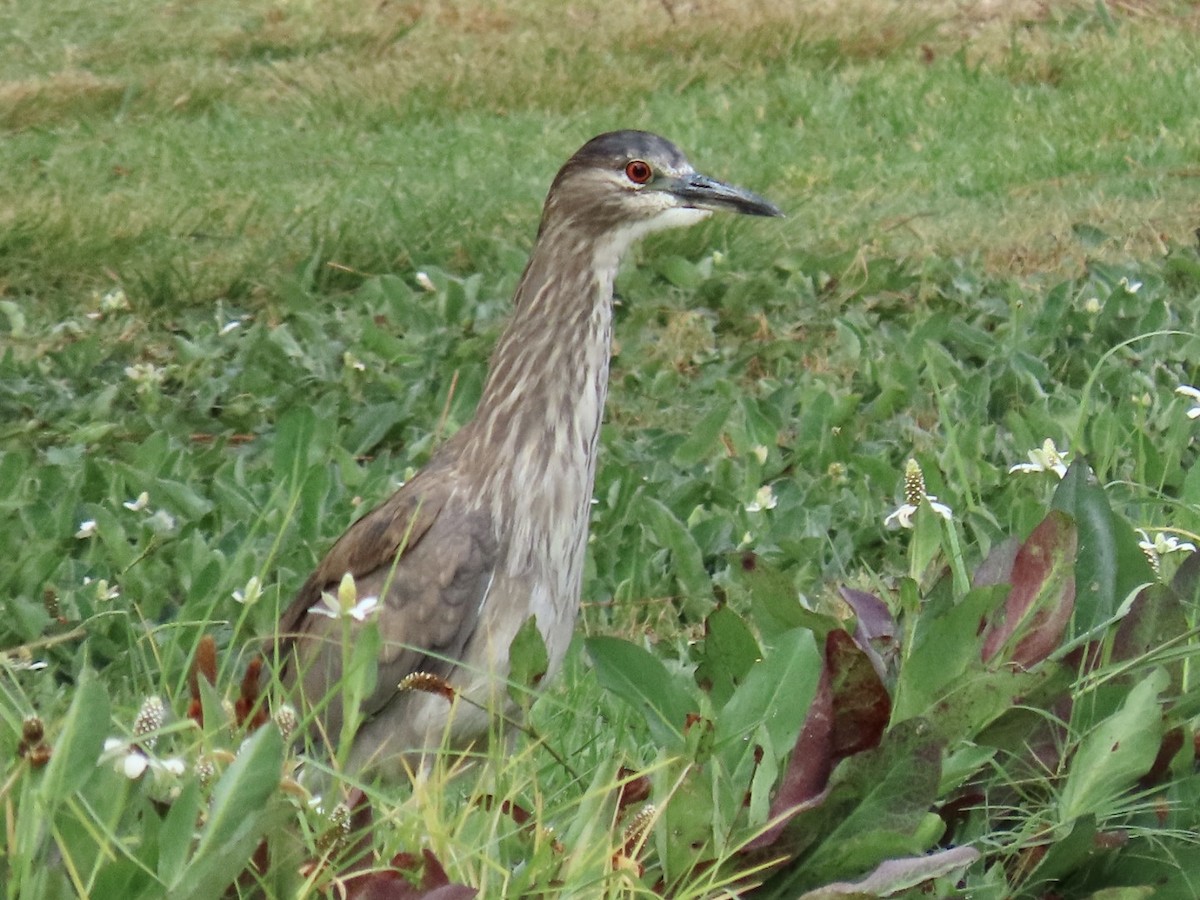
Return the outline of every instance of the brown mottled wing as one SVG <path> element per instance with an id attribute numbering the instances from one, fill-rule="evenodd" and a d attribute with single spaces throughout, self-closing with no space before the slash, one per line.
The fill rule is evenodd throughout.
<path id="1" fill-rule="evenodd" d="M 401 678 L 416 670 L 442 671 L 442 657 L 458 658 L 477 621 L 478 612 L 496 566 L 497 544 L 486 514 L 466 511 L 454 501 L 452 489 L 443 480 L 418 477 L 347 529 L 303 586 L 280 620 L 278 646 L 284 684 L 300 687 L 306 708 L 323 708 L 320 717 L 327 735 L 335 740 L 341 726 L 341 705 L 334 689 L 341 677 L 343 622 L 309 612 L 325 591 L 334 591 L 346 572 L 353 574 L 359 599 L 377 595 L 381 602 L 374 615 L 383 643 L 375 694 L 365 700 L 364 714 L 371 715 L 388 702 Z M 352 630 L 362 626 L 351 620 Z"/>

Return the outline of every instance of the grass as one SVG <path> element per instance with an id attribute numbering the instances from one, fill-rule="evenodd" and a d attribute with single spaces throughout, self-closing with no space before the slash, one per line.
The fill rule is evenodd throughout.
<path id="1" fill-rule="evenodd" d="M 141 4 L 108 0 L 73 7 L 12 3 L 0 9 L 0 28 L 15 38 L 0 64 L 0 410 L 0 533 L 11 553 L 0 569 L 1 641 L 12 650 L 0 710 L 6 722 L 4 879 L 11 895 L 50 896 L 64 882 L 94 897 L 175 883 L 201 897 L 236 866 L 217 851 L 257 842 L 219 823 L 301 834 L 298 846 L 277 846 L 269 880 L 290 894 L 297 866 L 321 850 L 322 815 L 234 790 L 279 766 L 265 738 L 238 768 L 222 761 L 241 741 L 219 726 L 188 728 L 189 672 L 204 632 L 217 638 L 217 682 L 227 694 L 283 604 L 334 536 L 470 415 L 553 170 L 589 135 L 613 127 L 646 127 L 674 138 L 701 169 L 762 192 L 789 212 L 782 224 L 725 220 L 648 241 L 624 276 L 580 637 L 619 634 L 654 652 L 682 696 L 719 726 L 731 713 L 686 675 L 703 662 L 717 599 L 744 616 L 764 659 L 781 640 L 762 604 L 783 583 L 818 613 L 847 619 L 833 586 L 847 583 L 885 596 L 901 629 L 946 629 L 935 558 L 969 574 L 1010 534 L 1025 538 L 1061 498 L 1051 477 L 1009 477 L 1008 468 L 1049 437 L 1087 458 L 1118 523 L 1200 534 L 1191 422 L 1175 386 L 1197 380 L 1197 311 L 1197 14 L 1190 4 L 890 4 L 600 3 Z M 598 676 L 600 645 L 581 646 L 531 711 L 537 731 L 572 764 L 568 773 L 534 741 L 398 799 L 371 792 L 379 859 L 429 846 L 450 876 L 490 896 L 559 892 L 581 896 L 650 895 L 661 878 L 674 896 L 720 895 L 775 794 L 763 775 L 744 823 L 713 807 L 703 748 L 671 744 Z M 973 811 L 953 837 L 986 850 L 984 859 L 938 884 L 984 897 L 1038 896 L 1052 880 L 1067 897 L 1161 882 L 1193 861 L 1194 598 L 1168 553 L 1160 580 L 1175 585 L 1138 655 L 1074 677 L 1056 771 L 1037 770 L 1000 732 L 1015 725 L 971 720 L 947 738 L 943 774 L 971 760 L 971 745 L 999 748 L 983 767 L 894 813 L 913 827 L 982 783 L 999 816 Z M 1164 733 L 1178 727 L 1186 741 L 1159 785 L 1098 794 L 1068 762 L 1096 728 L 1159 733 L 1121 705 L 1135 689 L 1158 699 Z M 126 778 L 93 762 L 105 735 L 128 734 L 145 695 L 173 709 L 157 753 L 215 760 L 225 788 Z M 954 508 L 953 530 L 924 525 L 907 538 L 884 528 L 910 456 L 921 461 L 929 491 Z M 616 802 L 621 766 L 648 774 L 657 817 L 623 849 L 635 809 Z M 799 851 L 781 894 L 868 872 L 821 868 L 822 850 Z M 846 759 L 842 787 L 928 750 L 895 736 L 877 758 Z M 153 827 L 155 802 L 186 811 L 203 796 L 216 823 L 199 852 L 183 811 Z M 35 770 L 21 720 L 37 712 L 59 763 Z M 1087 823 L 1098 834 L 1133 833 L 1127 849 L 1081 862 Z M 681 853 L 674 808 L 707 825 L 704 853 Z M 795 735 L 779 734 L 771 758 L 782 778 Z M 257 605 L 233 602 L 253 576 L 265 587 Z M 1157 665 L 1173 673 L 1168 686 L 1139 688 Z M 1123 766 L 1149 770 L 1150 741 Z M 888 679 L 911 691 L 918 662 Z M 1137 567 L 1114 549 L 1117 574 Z M 963 670 L 991 690 L 993 673 Z M 64 872 L 37 862 L 67 856 Z"/>

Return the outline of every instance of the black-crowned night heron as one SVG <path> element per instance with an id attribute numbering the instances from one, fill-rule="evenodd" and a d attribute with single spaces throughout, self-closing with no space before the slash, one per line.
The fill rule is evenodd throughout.
<path id="1" fill-rule="evenodd" d="M 521 625 L 534 616 L 547 648 L 551 672 L 562 662 L 577 618 L 599 436 L 606 395 L 610 353 L 613 284 L 622 254 L 639 238 L 657 230 L 692 225 L 719 209 L 759 216 L 781 216 L 779 209 L 756 195 L 697 173 L 677 147 L 658 135 L 621 130 L 590 139 L 559 171 L 548 193 L 535 245 L 515 294 L 511 318 L 494 351 L 482 396 L 473 418 L 438 449 L 426 466 L 385 502 L 355 522 L 334 545 L 280 619 L 276 649 L 284 681 L 307 709 L 319 708 L 320 731 L 335 742 L 342 727 L 342 705 L 335 691 L 341 680 L 345 630 L 362 627 L 356 619 L 333 620 L 322 594 L 335 593 L 347 573 L 353 576 L 357 601 L 372 610 L 383 641 L 375 690 L 361 706 L 366 718 L 354 737 L 351 768 L 375 768 L 393 777 L 425 753 L 447 744 L 462 746 L 488 733 L 489 709 L 504 709 L 510 644 Z M 397 690 L 400 680 L 417 671 L 444 677 L 468 702 L 454 702 L 431 692 Z"/>

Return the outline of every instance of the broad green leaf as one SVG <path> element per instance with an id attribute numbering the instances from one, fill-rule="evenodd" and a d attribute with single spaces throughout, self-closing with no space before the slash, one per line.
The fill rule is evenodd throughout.
<path id="1" fill-rule="evenodd" d="M 729 417 L 732 407 L 732 400 L 719 403 L 696 422 L 688 438 L 676 448 L 673 458 L 675 464 L 682 467 L 692 466 L 707 458 L 719 442 L 721 433 Z"/>
<path id="2" fill-rule="evenodd" d="M 1147 560 L 1138 546 L 1134 531 L 1126 521 L 1114 513 L 1101 486 L 1095 482 L 1085 461 L 1076 461 L 1069 469 L 1055 493 L 1052 503 L 1054 508 L 1068 513 L 1074 520 L 1078 529 L 1078 547 L 1075 570 L 1079 573 L 1071 637 L 1083 635 L 1112 617 L 1124 601 L 1141 586 L 1155 580 Z"/>
<path id="3" fill-rule="evenodd" d="M 664 787 L 664 796 L 656 797 L 656 804 L 663 809 L 655 837 L 660 857 L 663 862 L 664 876 L 669 881 L 680 878 L 698 864 L 713 857 L 717 851 L 716 842 L 720 825 L 714 803 L 714 792 L 710 768 L 689 763 L 685 771 L 679 776 L 670 768 L 655 780 Z"/>
<path id="4" fill-rule="evenodd" d="M 549 659 L 544 639 L 537 625 L 536 616 L 530 616 L 521 626 L 510 645 L 509 652 L 509 695 L 519 705 L 528 705 L 530 698 L 530 690 L 538 685 L 544 676 L 549 666 Z"/>
<path id="5" fill-rule="evenodd" d="M 182 900 L 199 900 L 216 896 L 235 879 L 253 853 L 268 823 L 269 800 L 279 785 L 285 745 L 278 730 L 271 724 L 256 731 L 243 745 L 234 761 L 219 779 L 213 790 L 208 817 L 192 860 L 169 886 L 168 896 Z"/>
<path id="6" fill-rule="evenodd" d="M 642 495 L 641 504 L 646 526 L 660 545 L 671 551 L 671 571 L 678 583 L 681 594 L 681 607 L 689 618 L 696 620 L 702 619 L 711 609 L 712 599 L 711 577 L 705 567 L 701 550 L 685 524 L 667 507 L 656 499 Z"/>
<path id="7" fill-rule="evenodd" d="M 287 410 L 280 418 L 276 427 L 274 446 L 274 470 L 280 478 L 285 478 L 295 488 L 300 484 L 313 460 L 311 456 L 314 449 L 314 436 L 317 429 L 317 419 L 311 408 L 305 405 L 296 405 Z"/>
<path id="8" fill-rule="evenodd" d="M 85 667 L 74 690 L 74 696 L 59 733 L 53 740 L 52 754 L 42 779 L 40 797 L 44 808 L 52 810 L 83 785 L 94 772 L 109 729 L 109 697 L 95 672 Z"/>
<path id="9" fill-rule="evenodd" d="M 159 853 L 157 871 L 159 879 L 165 884 L 173 884 L 177 882 L 184 868 L 196 828 L 201 799 L 199 781 L 193 777 L 185 783 L 179 796 L 173 801 L 164 818 L 159 835 Z"/>
<path id="10" fill-rule="evenodd" d="M 968 670 L 981 673 L 983 669 L 979 657 L 979 625 L 983 618 L 1003 600 L 1008 590 L 1006 585 L 973 589 L 958 604 L 945 609 L 943 613 L 930 621 L 920 621 L 914 645 L 908 654 L 901 669 L 892 716 L 893 724 L 927 713 L 937 727 L 940 717 L 929 712 L 931 707 L 953 691 Z M 961 737 L 947 733 L 947 737 Z"/>
<path id="11" fill-rule="evenodd" d="M 751 604 L 751 615 L 765 645 L 770 646 L 778 636 L 797 628 L 807 628 L 821 638 L 830 630 L 841 626 L 833 617 L 813 611 L 805 606 L 795 585 L 789 576 L 761 558 L 752 556 L 740 559 L 732 569 L 735 582 L 749 597 Z"/>
<path id="12" fill-rule="evenodd" d="M 670 750 L 680 750 L 684 744 L 683 734 L 688 714 L 698 710 L 698 705 L 658 658 L 645 649 L 618 638 L 600 636 L 587 639 L 585 648 L 594 665 L 598 680 L 602 686 L 630 704 L 642 714 L 657 745 Z"/>
<path id="13" fill-rule="evenodd" d="M 699 662 L 695 674 L 697 683 L 710 693 L 714 707 L 718 708 L 724 705 L 733 691 L 743 680 L 747 673 L 761 657 L 762 652 L 755 637 L 741 617 L 726 606 L 720 605 L 705 619 L 705 636 L 699 655 Z"/>
<path id="14" fill-rule="evenodd" d="M 925 823 L 930 807 L 936 798 L 941 769 L 941 743 L 931 736 L 925 722 L 911 719 L 891 729 L 878 747 L 845 759 L 831 775 L 829 796 L 819 808 L 798 817 L 790 828 L 818 833 L 820 842 L 799 872 L 802 886 L 815 885 L 870 869 L 887 859 L 921 853 L 929 849 L 930 837 Z"/>
<path id="15" fill-rule="evenodd" d="M 1071 766 L 1059 800 L 1060 818 L 1067 823 L 1083 815 L 1095 814 L 1099 816 L 1111 811 L 1114 801 L 1152 767 L 1163 735 L 1163 712 L 1157 697 L 1170 681 L 1165 670 L 1156 669 L 1131 689 L 1122 707 L 1085 735 L 1072 759 Z"/>
<path id="16" fill-rule="evenodd" d="M 211 900 L 229 895 L 227 890 L 240 877 L 265 835 L 290 826 L 289 819 L 292 815 L 283 805 L 271 805 L 255 811 L 237 824 L 223 844 L 213 846 L 202 856 L 198 854 L 183 872 L 178 884 L 170 887 L 165 894 L 160 887 L 158 894 L 145 897 L 169 897 L 173 900 Z"/>
<path id="17" fill-rule="evenodd" d="M 760 725 L 764 726 L 776 756 L 783 757 L 794 744 L 815 693 L 823 665 L 823 657 L 813 632 L 800 628 L 780 635 L 775 646 L 750 668 L 743 681 L 722 709 L 717 719 L 716 745 L 727 770 L 737 787 L 748 776 L 755 752 L 754 742 L 747 739 Z"/>

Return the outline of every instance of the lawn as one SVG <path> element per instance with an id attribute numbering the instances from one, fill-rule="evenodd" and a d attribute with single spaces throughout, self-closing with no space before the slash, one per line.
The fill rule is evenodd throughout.
<path id="1" fill-rule="evenodd" d="M 1193 473 L 1200 382 L 1200 16 L 1194 3 L 691 2 L 170 2 L 13 2 L 0 6 L 0 362 L 0 487 L 3 804 L 0 881 L 9 897 L 324 896 L 339 879 L 352 896 L 423 896 L 445 880 L 482 896 L 754 896 L 1189 897 L 1200 892 L 1200 782 L 1196 779 L 1200 476 Z M 591 135 L 614 128 L 648 128 L 677 142 L 700 170 L 764 194 L 788 213 L 784 221 L 723 218 L 645 241 L 619 277 L 614 354 L 579 632 L 562 674 L 523 697 L 528 725 L 469 765 L 449 756 L 412 789 L 367 785 L 355 812 L 339 804 L 353 779 L 327 778 L 320 800 L 294 764 L 328 762 L 238 718 L 239 683 L 288 600 L 332 540 L 470 418 L 555 169 Z"/>

